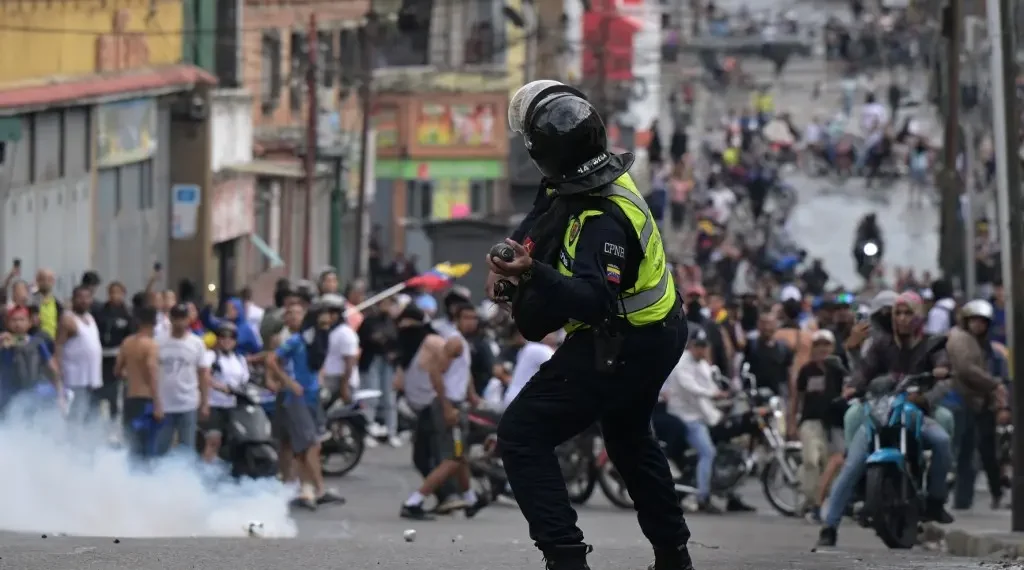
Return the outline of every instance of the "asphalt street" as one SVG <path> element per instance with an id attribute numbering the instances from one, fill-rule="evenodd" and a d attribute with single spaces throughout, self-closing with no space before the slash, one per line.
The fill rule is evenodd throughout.
<path id="1" fill-rule="evenodd" d="M 398 518 L 399 505 L 420 481 L 410 464 L 410 448 L 397 449 L 381 448 L 369 451 L 363 464 L 349 476 L 332 482 L 349 500 L 344 506 L 323 507 L 315 513 L 295 513 L 300 535 L 291 539 L 228 538 L 146 539 L 83 538 L 0 533 L 0 570 L 150 570 L 177 569 L 230 570 L 427 567 L 455 570 L 542 568 L 541 557 L 528 538 L 525 522 L 513 503 L 492 505 L 471 521 L 456 515 L 429 522 L 412 522 Z M 947 569 L 981 566 L 978 561 L 951 558 L 918 549 L 908 552 L 887 551 L 868 531 L 849 525 L 840 530 L 840 548 L 811 552 L 818 528 L 801 520 L 783 518 L 771 511 L 755 484 L 743 489 L 743 496 L 760 510 L 752 515 L 689 515 L 692 534 L 691 549 L 697 569 L 822 570 L 857 568 L 870 569 Z M 597 490 L 590 503 L 580 509 L 580 525 L 595 548 L 590 561 L 595 570 L 644 568 L 651 554 L 631 512 L 612 507 Z M 407 544 L 402 537 L 405 529 L 416 529 L 416 541 Z"/>
<path id="2" fill-rule="evenodd" d="M 912 268 L 919 276 L 924 270 L 936 274 L 938 268 L 939 212 L 932 204 L 912 203 L 907 179 L 877 183 L 870 189 L 866 187 L 863 178 L 854 178 L 841 183 L 829 178 L 811 178 L 798 170 L 784 174 L 785 181 L 793 186 L 798 196 L 797 205 L 790 217 L 787 228 L 812 258 L 821 258 L 834 283 L 855 289 L 863 282 L 856 272 L 852 256 L 853 241 L 856 227 L 861 218 L 870 213 L 876 213 L 886 246 L 883 262 L 888 268 L 903 267 Z M 815 117 L 832 117 L 839 111 L 839 96 L 836 77 L 829 75 L 822 61 L 811 58 L 792 60 L 785 73 L 783 85 L 776 94 L 776 112 L 789 112 L 800 129 Z M 713 99 L 707 110 L 709 117 L 719 118 L 730 108 L 741 108 L 749 103 L 748 94 L 738 93 L 726 98 Z M 927 134 L 940 133 L 933 109 L 926 106 L 901 111 L 898 120 L 913 115 Z M 908 100 L 924 101 L 925 77 L 916 73 L 907 77 L 906 83 L 911 93 Z M 770 65 L 762 60 L 744 60 L 744 66 L 763 82 L 769 83 L 772 71 Z M 812 86 L 820 81 L 825 89 L 819 98 L 812 98 Z M 888 86 L 879 81 L 878 92 Z"/>

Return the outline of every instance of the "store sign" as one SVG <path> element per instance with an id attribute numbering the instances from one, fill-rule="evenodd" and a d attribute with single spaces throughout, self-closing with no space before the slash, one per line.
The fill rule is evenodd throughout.
<path id="1" fill-rule="evenodd" d="M 393 148 L 399 146 L 399 111 L 397 107 L 392 105 L 385 105 L 380 107 L 374 112 L 372 122 L 377 138 L 377 144 L 376 148 L 380 149 Z"/>
<path id="2" fill-rule="evenodd" d="M 220 243 L 253 233 L 254 229 L 254 212 L 255 182 L 252 177 L 240 177 L 223 181 L 214 188 L 211 217 L 211 243 Z"/>
<path id="3" fill-rule="evenodd" d="M 501 119 L 498 106 L 492 103 L 470 104 L 448 104 L 424 103 L 419 107 L 416 125 L 416 141 L 420 146 L 435 147 L 485 147 L 497 144 L 496 137 L 497 122 Z"/>
<path id="4" fill-rule="evenodd" d="M 198 185 L 188 184 L 175 184 L 171 190 L 172 197 L 171 210 L 172 223 L 171 234 L 172 239 L 177 240 L 193 239 L 198 231 L 198 215 L 201 197 L 201 190 Z"/>
<path id="5" fill-rule="evenodd" d="M 153 157 L 157 147 L 157 106 L 154 99 L 138 99 L 128 101 L 102 105 L 97 108 L 98 141 L 97 148 L 97 163 L 100 168 L 117 166 L 142 161 Z"/>

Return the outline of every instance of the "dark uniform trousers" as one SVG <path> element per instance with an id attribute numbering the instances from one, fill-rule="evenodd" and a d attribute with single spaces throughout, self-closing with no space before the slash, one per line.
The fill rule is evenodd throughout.
<path id="1" fill-rule="evenodd" d="M 687 542 L 690 536 L 672 481 L 668 463 L 651 430 L 651 414 L 667 376 L 679 361 L 687 340 L 686 321 L 674 313 L 666 321 L 625 331 L 619 366 L 610 374 L 596 371 L 593 332 L 585 328 L 570 335 L 548 363 L 541 368 L 503 414 L 498 429 L 498 439 L 509 483 L 529 526 L 530 535 L 540 550 L 547 552 L 559 546 L 582 544 L 583 534 L 576 525 L 577 516 L 571 505 L 553 448 L 596 422 L 600 422 L 606 449 L 634 501 L 642 531 L 656 549 L 675 549 Z"/>

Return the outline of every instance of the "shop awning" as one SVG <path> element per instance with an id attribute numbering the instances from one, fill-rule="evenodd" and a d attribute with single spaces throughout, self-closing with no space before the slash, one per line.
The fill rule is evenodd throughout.
<path id="1" fill-rule="evenodd" d="M 305 170 L 302 162 L 289 160 L 277 160 L 255 159 L 247 163 L 225 166 L 224 170 L 240 173 L 273 178 L 294 179 L 305 179 Z M 318 177 L 331 176 L 331 167 L 319 163 L 317 170 Z"/>
<path id="2" fill-rule="evenodd" d="M 601 76 L 602 70 L 598 70 L 600 57 L 597 52 L 604 50 L 604 79 L 612 81 L 628 81 L 633 79 L 634 37 L 644 26 L 643 21 L 637 18 L 620 14 L 601 11 L 589 11 L 583 14 L 583 76 L 590 78 Z"/>
<path id="3" fill-rule="evenodd" d="M 277 251 L 276 251 L 259 236 L 254 233 L 250 233 L 248 236 L 251 242 L 261 254 L 268 258 L 271 267 L 279 267 L 285 264 Z"/>
<path id="4" fill-rule="evenodd" d="M 13 114 L 28 110 L 73 104 L 92 104 L 136 97 L 157 95 L 190 89 L 197 85 L 216 85 L 217 77 L 202 69 L 188 64 L 141 68 L 123 72 L 64 77 L 58 76 L 23 82 L 0 89 L 0 114 Z"/>

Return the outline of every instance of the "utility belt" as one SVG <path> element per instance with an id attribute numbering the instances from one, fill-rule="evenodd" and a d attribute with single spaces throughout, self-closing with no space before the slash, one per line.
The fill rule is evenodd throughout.
<path id="1" fill-rule="evenodd" d="M 677 294 L 674 304 L 666 317 L 659 321 L 643 325 L 633 325 L 624 317 L 614 317 L 607 319 L 600 326 L 590 328 L 594 336 L 595 352 L 595 369 L 601 373 L 609 373 L 614 372 L 621 354 L 626 334 L 630 331 L 641 331 L 650 330 L 656 327 L 664 327 L 667 323 L 671 323 L 682 319 L 682 305 L 681 300 Z"/>

